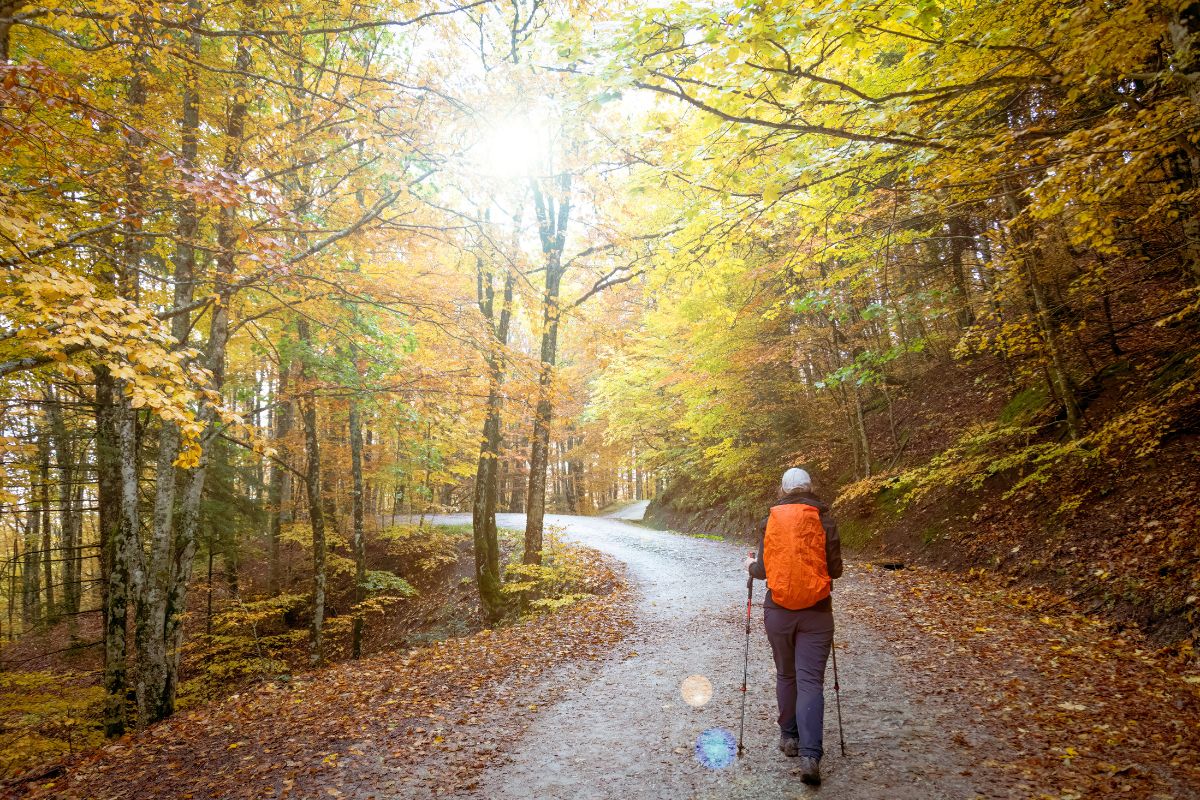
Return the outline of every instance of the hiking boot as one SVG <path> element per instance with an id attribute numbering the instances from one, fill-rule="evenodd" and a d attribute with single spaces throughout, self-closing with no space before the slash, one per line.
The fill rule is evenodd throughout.
<path id="1" fill-rule="evenodd" d="M 800 759 L 801 778 L 802 782 L 809 785 L 818 786 L 821 784 L 821 779 L 819 767 L 819 759 L 806 756 Z"/>
<path id="2" fill-rule="evenodd" d="M 798 746 L 799 742 L 798 738 L 792 738 L 781 735 L 778 746 L 781 752 L 788 757 L 797 757 L 799 754 Z"/>

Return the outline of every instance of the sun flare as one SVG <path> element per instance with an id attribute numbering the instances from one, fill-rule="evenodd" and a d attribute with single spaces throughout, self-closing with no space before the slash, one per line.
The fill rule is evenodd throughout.
<path id="1" fill-rule="evenodd" d="M 473 157 L 481 174 L 497 178 L 522 178 L 535 174 L 545 157 L 547 150 L 547 137 L 543 128 L 527 119 L 519 118 L 506 118 L 497 121 L 485 130 L 474 150 Z"/>

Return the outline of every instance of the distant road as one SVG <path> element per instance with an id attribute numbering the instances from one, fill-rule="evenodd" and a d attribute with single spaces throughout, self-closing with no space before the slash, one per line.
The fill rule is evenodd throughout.
<path id="1" fill-rule="evenodd" d="M 604 515 L 606 518 L 638 522 L 643 520 L 649 504 L 650 500 L 645 500 L 632 503 L 614 512 Z"/>

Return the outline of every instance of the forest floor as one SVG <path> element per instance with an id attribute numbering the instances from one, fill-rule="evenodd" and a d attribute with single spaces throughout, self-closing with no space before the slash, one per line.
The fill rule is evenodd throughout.
<path id="1" fill-rule="evenodd" d="M 551 515 L 546 520 L 570 538 L 624 564 L 629 590 L 511 627 L 307 674 L 285 689 L 266 685 L 97 750 L 47 786 L 29 787 L 35 797 L 141 798 L 328 797 L 646 798 L 803 797 L 815 793 L 799 784 L 792 761 L 777 752 L 772 663 L 761 625 L 761 583 L 756 585 L 743 759 L 718 745 L 738 732 L 746 595 L 741 563 L 744 545 L 655 531 L 618 520 Z M 1062 603 L 1052 606 L 1000 585 L 925 569 L 885 570 L 852 559 L 834 594 L 846 755 L 839 753 L 832 681 L 827 684 L 825 783 L 819 794 L 839 798 L 1097 797 L 1200 798 L 1200 676 L 1191 653 L 1152 651 L 1132 633 L 1120 633 Z M 686 702 L 680 687 L 705 683 L 712 685 L 710 700 Z M 501 515 L 501 526 L 518 527 L 520 516 Z M 696 756 L 699 742 L 706 742 L 707 765 Z"/>

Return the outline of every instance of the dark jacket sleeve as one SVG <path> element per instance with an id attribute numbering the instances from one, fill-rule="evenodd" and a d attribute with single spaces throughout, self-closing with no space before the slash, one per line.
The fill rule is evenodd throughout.
<path id="1" fill-rule="evenodd" d="M 762 580 L 766 579 L 765 565 L 763 558 L 765 539 L 765 533 L 769 517 L 763 519 L 759 526 L 759 545 L 757 551 L 757 561 L 749 567 L 749 573 L 752 578 Z"/>
<path id="2" fill-rule="evenodd" d="M 826 511 L 821 514 L 821 521 L 825 530 L 826 538 L 825 548 L 828 574 L 832 578 L 840 578 L 843 573 L 843 565 L 838 528 L 830 513 Z"/>

